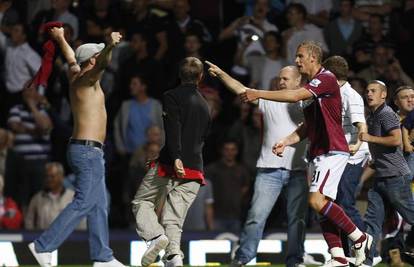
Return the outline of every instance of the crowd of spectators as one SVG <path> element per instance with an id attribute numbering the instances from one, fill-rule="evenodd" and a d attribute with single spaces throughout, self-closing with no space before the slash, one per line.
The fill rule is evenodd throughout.
<path id="1" fill-rule="evenodd" d="M 321 44 L 326 55 L 342 55 L 350 64 L 349 82 L 362 95 L 368 81 L 378 79 L 388 84 L 389 105 L 397 108 L 393 101 L 394 91 L 402 85 L 413 86 L 414 68 L 412 61 L 414 57 L 414 0 L 172 0 L 0 0 L 0 60 L 1 64 L 0 87 L 0 228 L 13 229 L 19 228 L 40 229 L 47 226 L 73 195 L 71 173 L 65 158 L 66 146 L 72 130 L 68 82 L 66 72 L 68 67 L 60 52 L 56 51 L 51 75 L 45 88 L 36 88 L 27 85 L 42 64 L 42 46 L 45 40 L 43 24 L 49 21 L 62 21 L 66 39 L 74 48 L 86 42 L 104 43 L 112 31 L 121 31 L 125 39 L 114 49 L 111 63 L 104 73 L 101 83 L 106 96 L 106 105 L 108 112 L 108 133 L 105 144 L 107 179 L 110 198 L 110 225 L 115 228 L 127 228 L 132 224 L 130 201 L 145 172 L 146 160 L 156 158 L 164 141 L 160 102 L 162 93 L 178 84 L 178 62 L 188 55 L 217 63 L 246 85 L 265 90 L 274 89 L 279 70 L 285 66 L 293 64 L 297 45 L 306 40 L 314 40 Z M 204 157 L 209 185 L 201 191 L 192 211 L 194 223 L 187 223 L 186 228 L 196 230 L 210 230 L 239 231 L 246 214 L 255 174 L 255 167 L 261 144 L 261 114 L 254 106 L 242 103 L 207 74 L 200 89 L 209 104 L 212 120 L 211 129 L 204 148 Z M 284 225 L 277 216 L 271 216 L 267 224 L 271 227 Z M 283 212 L 276 208 L 275 214 Z"/>

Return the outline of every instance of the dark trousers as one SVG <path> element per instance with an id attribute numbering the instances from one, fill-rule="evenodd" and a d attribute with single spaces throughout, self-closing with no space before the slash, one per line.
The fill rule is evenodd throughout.
<path id="1" fill-rule="evenodd" d="M 363 171 L 362 162 L 359 164 L 352 164 L 348 163 L 342 175 L 338 188 L 336 203 L 340 205 L 344 210 L 344 211 L 361 231 L 365 231 L 365 225 L 361 216 L 355 205 L 356 203 L 356 198 L 355 193 L 361 176 Z M 346 256 L 350 256 L 350 242 L 346 234 L 342 233 L 341 234 L 342 243 L 344 250 Z"/>

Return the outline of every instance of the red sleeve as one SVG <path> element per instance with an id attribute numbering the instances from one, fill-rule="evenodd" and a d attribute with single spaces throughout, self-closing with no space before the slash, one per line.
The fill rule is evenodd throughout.
<path id="1" fill-rule="evenodd" d="M 49 77 L 53 69 L 54 57 L 56 48 L 54 42 L 52 40 L 46 41 L 43 46 L 43 54 L 41 66 L 33 79 L 33 82 L 36 87 L 36 88 L 40 85 L 46 87 L 48 82 Z"/>
<path id="2" fill-rule="evenodd" d="M 5 205 L 5 209 L 6 213 L 3 217 L 1 223 L 2 223 L 2 227 L 6 229 L 20 229 L 21 227 L 22 222 L 23 218 L 22 214 L 17 205 L 16 202 L 9 198 L 6 198 Z"/>
<path id="3" fill-rule="evenodd" d="M 320 97 L 326 95 L 332 94 L 336 91 L 334 90 L 337 89 L 338 85 L 334 76 L 327 74 L 320 74 L 316 76 L 315 76 L 311 81 L 304 86 L 307 90 L 308 90 L 316 97 Z"/>

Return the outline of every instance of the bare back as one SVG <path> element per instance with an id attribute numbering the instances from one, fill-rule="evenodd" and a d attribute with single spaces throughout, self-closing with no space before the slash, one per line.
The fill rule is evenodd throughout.
<path id="1" fill-rule="evenodd" d="M 105 97 L 98 79 L 94 84 L 89 82 L 82 76 L 74 76 L 72 79 L 70 93 L 71 106 L 74 120 L 74 127 L 72 137 L 76 139 L 85 139 L 98 141 L 104 143 L 106 133 L 107 115 L 105 105 Z"/>

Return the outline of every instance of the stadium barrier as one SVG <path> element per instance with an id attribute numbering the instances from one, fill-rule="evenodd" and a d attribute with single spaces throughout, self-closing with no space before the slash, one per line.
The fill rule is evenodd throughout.
<path id="1" fill-rule="evenodd" d="M 192 266 L 214 266 L 225 265 L 229 263 L 232 255 L 237 247 L 238 236 L 232 233 L 196 232 L 184 232 L 182 239 L 182 249 L 185 255 L 184 264 L 188 264 Z M 0 232 L 0 266 L 9 266 L 34 265 L 35 262 L 26 245 L 38 236 L 41 232 Z M 119 231 L 115 230 L 110 232 L 110 244 L 115 256 L 122 262 L 131 266 L 140 266 L 142 256 L 146 249 L 146 245 L 144 241 L 140 240 L 134 231 Z M 53 253 L 53 266 L 71 264 L 86 265 L 91 264 L 89 257 L 88 236 L 87 232 L 79 232 L 73 233 L 63 245 L 58 250 Z M 253 259 L 248 265 L 260 265 L 283 264 L 286 253 L 287 238 L 286 233 L 280 233 L 274 232 L 265 234 L 259 245 L 257 258 Z M 312 255 L 316 259 L 323 262 L 329 258 L 328 248 L 320 233 L 307 233 L 304 246 L 307 253 Z M 163 266 L 160 260 L 156 265 Z"/>

